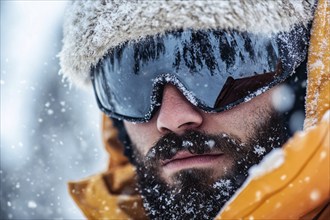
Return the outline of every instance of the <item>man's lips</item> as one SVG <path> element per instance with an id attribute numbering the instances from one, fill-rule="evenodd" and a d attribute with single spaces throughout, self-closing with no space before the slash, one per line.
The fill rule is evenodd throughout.
<path id="1" fill-rule="evenodd" d="M 197 167 L 209 166 L 215 163 L 223 154 L 224 153 L 218 152 L 202 154 L 191 154 L 190 152 L 186 151 L 179 151 L 175 156 L 170 159 L 163 160 L 162 159 L 161 164 L 164 169 L 173 171 L 190 168 Z"/>

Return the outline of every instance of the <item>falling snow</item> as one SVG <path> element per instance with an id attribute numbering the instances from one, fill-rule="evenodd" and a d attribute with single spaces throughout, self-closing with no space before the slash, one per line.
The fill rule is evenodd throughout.
<path id="1" fill-rule="evenodd" d="M 316 201 L 319 200 L 321 195 L 320 196 L 320 191 L 316 189 L 314 190 L 310 193 L 310 198 L 312 201 Z"/>
<path id="2" fill-rule="evenodd" d="M 60 21 L 63 7 L 57 8 L 52 5 L 45 6 L 39 5 L 29 5 L 18 2 L 14 4 L 23 4 L 14 9 L 12 3 L 4 1 L 7 10 L 2 10 L 1 19 L 12 22 L 2 24 L 7 31 L 1 34 L 1 38 L 4 43 L 1 48 L 1 53 L 9 57 L 2 58 L 1 76 L 2 114 L 6 116 L 1 118 L 1 123 L 7 128 L 1 130 L 1 182 L 1 219 L 83 219 L 82 215 L 69 197 L 66 187 L 68 181 L 82 178 L 89 174 L 102 170 L 107 161 L 105 149 L 94 147 L 102 145 L 99 136 L 99 112 L 95 104 L 94 96 L 71 89 L 71 85 L 61 82 L 58 72 L 56 55 L 61 45 L 61 41 L 59 32 L 61 25 Z M 250 175 L 257 176 L 271 171 L 283 164 L 284 158 L 281 148 L 273 151 L 258 165 L 251 168 Z M 287 111 L 293 107 L 294 96 L 289 87 L 281 87 L 272 98 L 275 108 L 279 111 Z M 166 74 L 160 81 L 170 82 L 178 86 L 185 96 L 192 104 L 197 105 L 197 101 L 194 94 L 186 89 L 176 78 Z M 295 112 L 290 119 L 290 129 L 294 131 L 301 129 L 304 113 L 300 112 Z M 233 183 L 229 180 L 222 180 L 215 183 L 213 187 L 230 190 Z M 321 197 L 320 190 L 314 189 L 309 194 L 311 201 L 318 201 Z M 258 145 L 252 151 L 257 155 L 262 157 L 265 153 L 265 148 Z M 192 213 L 197 210 L 190 208 L 195 201 L 193 195 L 190 203 L 185 208 L 186 213 Z M 260 94 L 269 88 L 262 88 L 244 100 L 248 101 Z M 29 38 L 28 45 L 24 34 L 27 30 L 36 34 Z M 46 12 L 43 18 L 34 17 L 36 8 L 39 12 Z M 214 140 L 207 140 L 204 144 L 212 149 L 215 144 Z M 328 152 L 322 151 L 318 157 L 322 160 L 328 157 Z M 194 144 L 187 140 L 182 143 L 182 147 L 188 147 Z M 159 193 L 159 186 L 155 185 L 149 192 Z M 318 61 L 310 66 L 314 68 L 324 65 Z M 311 178 L 307 176 L 300 181 L 310 182 Z M 257 200 L 262 197 L 259 190 L 255 195 Z M 30 19 L 17 18 L 19 13 L 25 18 L 31 15 Z M 284 174 L 279 178 L 284 181 L 288 177 Z M 220 196 L 225 196 L 229 193 L 224 190 Z M 34 36 L 40 36 L 49 41 L 44 41 Z M 209 88 L 209 84 L 204 84 L 199 87 Z M 109 206 L 104 206 L 104 211 L 109 211 Z M 174 199 L 170 198 L 166 202 L 170 204 Z M 17 23 L 22 23 L 20 27 L 13 26 Z M 330 117 L 330 110 L 324 117 Z M 53 16 L 54 21 L 46 19 Z M 160 105 L 153 100 L 154 106 Z M 22 28 L 22 33 L 15 33 Z M 58 15 L 51 14 L 56 10 Z M 211 211 L 213 207 L 206 207 Z M 160 200 L 165 198 L 159 195 Z M 289 187 L 295 187 L 291 183 Z M 275 207 L 281 207 L 280 203 Z"/>
<path id="3" fill-rule="evenodd" d="M 273 94 L 272 95 L 272 102 L 275 109 L 280 112 L 284 112 L 288 111 L 292 108 L 294 104 L 295 96 L 293 91 L 289 86 L 285 85 L 280 85 L 282 86 L 277 87 Z"/>
<path id="4" fill-rule="evenodd" d="M 1 204 L 0 219 L 83 219 L 83 213 L 76 207 L 67 190 L 67 182 L 81 179 L 91 174 L 102 170 L 107 162 L 106 153 L 102 146 L 99 134 L 100 114 L 95 102 L 94 94 L 72 88 L 62 80 L 58 73 L 58 60 L 56 56 L 61 46 L 61 27 L 62 13 L 66 3 L 60 2 L 32 1 L 34 2 L 3 1 L 0 5 L 7 9 L 1 11 L 2 28 L 6 29 L 6 32 L 1 32 L 1 54 L 6 54 L 6 57 L 1 57 L 1 127 L 6 128 L 1 130 L 1 187 L 0 194 Z M 29 36 L 27 44 L 26 34 L 21 33 L 36 33 Z"/>
<path id="5" fill-rule="evenodd" d="M 33 201 L 29 201 L 28 203 L 28 207 L 32 209 L 33 209 L 37 208 L 37 204 Z"/>

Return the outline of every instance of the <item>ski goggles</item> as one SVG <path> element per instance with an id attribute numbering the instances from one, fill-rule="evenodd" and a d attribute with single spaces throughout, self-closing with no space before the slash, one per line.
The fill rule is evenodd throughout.
<path id="1" fill-rule="evenodd" d="M 169 84 L 175 85 L 192 104 L 207 112 L 219 112 L 230 109 L 259 95 L 281 82 L 294 73 L 295 69 L 305 60 L 308 42 L 308 30 L 304 27 L 296 27 L 288 32 L 282 32 L 275 35 L 266 35 L 235 31 L 221 30 L 206 30 L 194 31 L 190 30 L 170 32 L 160 36 L 151 36 L 138 41 L 126 43 L 111 50 L 91 71 L 92 80 L 98 106 L 108 116 L 133 122 L 148 122 L 160 106 L 164 85 Z"/>

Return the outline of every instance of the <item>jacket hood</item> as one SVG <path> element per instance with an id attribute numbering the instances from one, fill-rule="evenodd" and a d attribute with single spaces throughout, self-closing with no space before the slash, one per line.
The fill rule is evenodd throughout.
<path id="1" fill-rule="evenodd" d="M 73 83 L 77 85 L 86 85 L 90 84 L 90 69 L 97 64 L 108 51 L 117 46 L 119 46 L 125 42 L 138 41 L 149 35 L 160 35 L 166 32 L 181 29 L 232 29 L 254 33 L 269 34 L 290 30 L 295 24 L 307 25 L 312 18 L 315 0 L 292 0 L 270 1 L 266 0 L 238 1 L 139 1 L 124 0 L 120 1 L 97 0 L 89 0 L 85 1 L 74 1 L 68 9 L 65 16 L 63 45 L 62 50 L 59 55 L 61 68 L 61 73 Z"/>

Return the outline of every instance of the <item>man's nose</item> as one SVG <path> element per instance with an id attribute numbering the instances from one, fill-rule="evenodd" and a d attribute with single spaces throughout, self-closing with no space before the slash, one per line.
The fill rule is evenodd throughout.
<path id="1" fill-rule="evenodd" d="M 179 134 L 185 133 L 183 132 L 190 129 L 195 129 L 201 126 L 203 122 L 203 116 L 200 110 L 196 107 L 191 104 L 181 93 L 174 85 L 167 84 L 164 89 L 162 102 L 161 107 L 157 116 L 157 127 L 158 131 L 164 134 L 170 131 Z"/>

